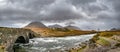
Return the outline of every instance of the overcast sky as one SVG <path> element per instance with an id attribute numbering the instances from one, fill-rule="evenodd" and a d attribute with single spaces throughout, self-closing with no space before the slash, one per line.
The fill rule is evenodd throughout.
<path id="1" fill-rule="evenodd" d="M 79 27 L 82 29 L 99 29 L 97 28 L 104 29 L 117 28 L 119 28 L 120 26 L 120 0 L 0 0 L 0 26 L 15 27 L 22 27 L 31 22 L 32 21 L 41 21 L 47 25 L 58 23 L 65 26 L 67 24 L 65 23 L 73 22 L 75 23 L 71 24 Z"/>

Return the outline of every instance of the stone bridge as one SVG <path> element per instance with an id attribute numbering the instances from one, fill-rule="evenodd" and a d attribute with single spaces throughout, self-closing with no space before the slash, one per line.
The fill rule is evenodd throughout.
<path id="1" fill-rule="evenodd" d="M 6 51 L 7 52 L 14 52 L 14 48 L 13 47 L 15 43 L 27 43 L 30 41 L 28 40 L 37 36 L 37 34 L 32 31 L 28 29 L 16 28 L 12 28 L 0 27 L 0 52 L 4 51 L 2 52 Z"/>

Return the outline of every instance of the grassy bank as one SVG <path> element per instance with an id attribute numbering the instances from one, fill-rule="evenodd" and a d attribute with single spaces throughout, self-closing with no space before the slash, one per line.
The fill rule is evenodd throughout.
<path id="1" fill-rule="evenodd" d="M 81 46 L 77 48 L 73 48 L 68 51 L 71 52 L 107 52 L 108 50 L 108 52 L 112 50 L 113 48 L 114 50 L 114 52 L 116 51 L 117 52 L 117 51 L 120 52 L 116 49 L 120 48 L 120 31 L 102 31 L 96 35 L 91 39 L 90 39 L 88 44 L 87 42 L 85 46 Z M 79 44 L 82 45 L 84 44 Z"/>

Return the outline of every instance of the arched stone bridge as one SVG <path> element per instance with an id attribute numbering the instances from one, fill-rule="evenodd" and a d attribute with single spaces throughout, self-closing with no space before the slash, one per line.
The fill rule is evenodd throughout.
<path id="1" fill-rule="evenodd" d="M 13 47 L 15 43 L 28 43 L 29 42 L 29 38 L 30 39 L 37 36 L 37 34 L 32 31 L 28 29 L 16 28 L 12 28 L 0 27 L 0 52 L 5 51 L 10 52 L 14 52 L 14 51 Z"/>

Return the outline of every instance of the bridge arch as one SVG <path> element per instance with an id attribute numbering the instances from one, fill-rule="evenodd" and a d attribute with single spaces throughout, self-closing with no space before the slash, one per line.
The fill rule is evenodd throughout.
<path id="1" fill-rule="evenodd" d="M 31 39 L 35 37 L 35 35 L 31 33 L 28 34 L 29 39 Z"/>
<path id="2" fill-rule="evenodd" d="M 23 36 L 19 36 L 16 40 L 15 43 L 27 43 L 25 38 Z"/>
<path id="3" fill-rule="evenodd" d="M 17 43 L 23 43 L 21 44 L 27 43 L 26 40 L 27 39 L 23 36 L 18 36 L 16 40 L 15 41 L 15 42 L 12 47 L 12 51 L 14 52 L 18 52 L 16 51 L 19 47 L 19 44 L 14 44 Z"/>

